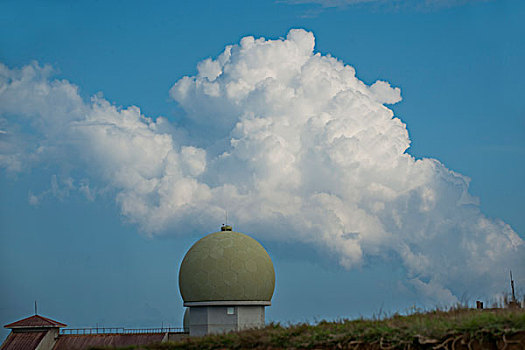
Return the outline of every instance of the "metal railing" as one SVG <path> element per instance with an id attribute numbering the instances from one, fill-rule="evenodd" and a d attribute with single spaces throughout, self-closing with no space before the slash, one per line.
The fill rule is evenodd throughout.
<path id="1" fill-rule="evenodd" d="M 105 334 L 133 334 L 156 333 L 185 333 L 184 328 L 163 327 L 155 328 L 133 328 L 111 327 L 94 327 L 90 328 L 66 328 L 60 329 L 60 334 L 77 335 Z"/>

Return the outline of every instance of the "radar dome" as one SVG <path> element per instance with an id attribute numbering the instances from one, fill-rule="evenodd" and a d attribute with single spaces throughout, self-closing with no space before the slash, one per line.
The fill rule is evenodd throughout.
<path id="1" fill-rule="evenodd" d="M 244 234 L 232 231 L 230 226 L 223 226 L 222 231 L 209 234 L 195 243 L 186 254 L 181 264 L 179 274 L 179 284 L 180 292 L 185 303 L 201 302 L 248 301 L 269 305 L 274 291 L 275 283 L 275 274 L 272 262 L 266 250 L 254 239 Z"/>

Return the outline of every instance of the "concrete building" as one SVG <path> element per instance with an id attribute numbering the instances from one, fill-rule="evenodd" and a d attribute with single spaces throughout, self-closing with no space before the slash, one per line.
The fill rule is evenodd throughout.
<path id="1" fill-rule="evenodd" d="M 185 314 L 185 325 L 189 330 L 190 336 L 198 336 L 215 333 L 220 333 L 264 326 L 265 322 L 265 307 L 270 306 L 275 284 L 275 274 L 272 262 L 266 250 L 254 239 L 244 234 L 232 231 L 231 226 L 222 226 L 221 231 L 207 235 L 192 246 L 185 256 L 181 264 L 179 274 L 179 287 L 185 306 L 190 309 Z"/>
<path id="2" fill-rule="evenodd" d="M 67 325 L 38 315 L 34 315 L 4 326 L 6 328 L 11 329 L 11 332 L 0 348 L 1 350 L 22 349 L 41 349 L 45 350 L 49 349 L 53 349 L 59 336 L 59 329 Z"/>
<path id="3" fill-rule="evenodd" d="M 164 342 L 180 340 L 188 336 L 181 330 L 170 328 L 142 329 L 107 328 L 96 328 L 64 329 L 65 324 L 39 315 L 34 315 L 4 326 L 6 328 L 11 329 L 11 332 L 2 344 L 0 350 L 86 350 L 95 347 L 102 347 L 115 348 L 135 346 L 139 347 Z"/>

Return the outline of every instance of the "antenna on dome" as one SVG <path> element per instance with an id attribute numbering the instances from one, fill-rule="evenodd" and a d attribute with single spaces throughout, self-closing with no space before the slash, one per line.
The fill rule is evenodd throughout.
<path id="1" fill-rule="evenodd" d="M 37 315 L 37 302 L 35 299 L 34 304 L 35 315 Z"/>
<path id="2" fill-rule="evenodd" d="M 227 210 L 225 210 L 225 225 L 224 223 L 221 227 L 221 231 L 232 231 L 232 229 L 231 225 L 228 225 L 228 219 Z"/>
<path id="3" fill-rule="evenodd" d="M 232 231 L 232 226 L 228 224 L 228 211 L 229 210 L 225 209 L 225 222 L 221 227 L 221 231 Z"/>

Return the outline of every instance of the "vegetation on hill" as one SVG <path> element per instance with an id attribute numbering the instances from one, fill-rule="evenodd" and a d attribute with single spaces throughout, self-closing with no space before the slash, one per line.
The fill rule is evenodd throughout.
<path id="1" fill-rule="evenodd" d="M 521 310 L 498 309 L 494 310 L 481 310 L 458 309 L 445 312 L 435 311 L 404 316 L 396 315 L 388 319 L 376 320 L 344 320 L 336 322 L 323 321 L 315 325 L 301 324 L 284 327 L 278 324 L 272 324 L 263 329 L 188 339 L 174 344 L 160 344 L 149 349 L 182 349 L 261 348 L 372 348 L 382 349 L 405 348 L 457 348 L 462 344 L 467 348 L 488 348 L 492 346 L 517 344 L 525 346 L 525 312 Z"/>
<path id="2" fill-rule="evenodd" d="M 448 311 L 435 311 L 411 314 L 407 316 L 395 315 L 389 318 L 369 320 L 363 319 L 330 322 L 322 321 L 315 325 L 301 324 L 286 326 L 271 324 L 262 329 L 255 329 L 234 333 L 191 338 L 175 343 L 156 344 L 146 348 L 152 350 L 187 349 L 314 349 L 525 349 L 525 309 L 493 309 L 489 310 L 453 309 Z"/>

